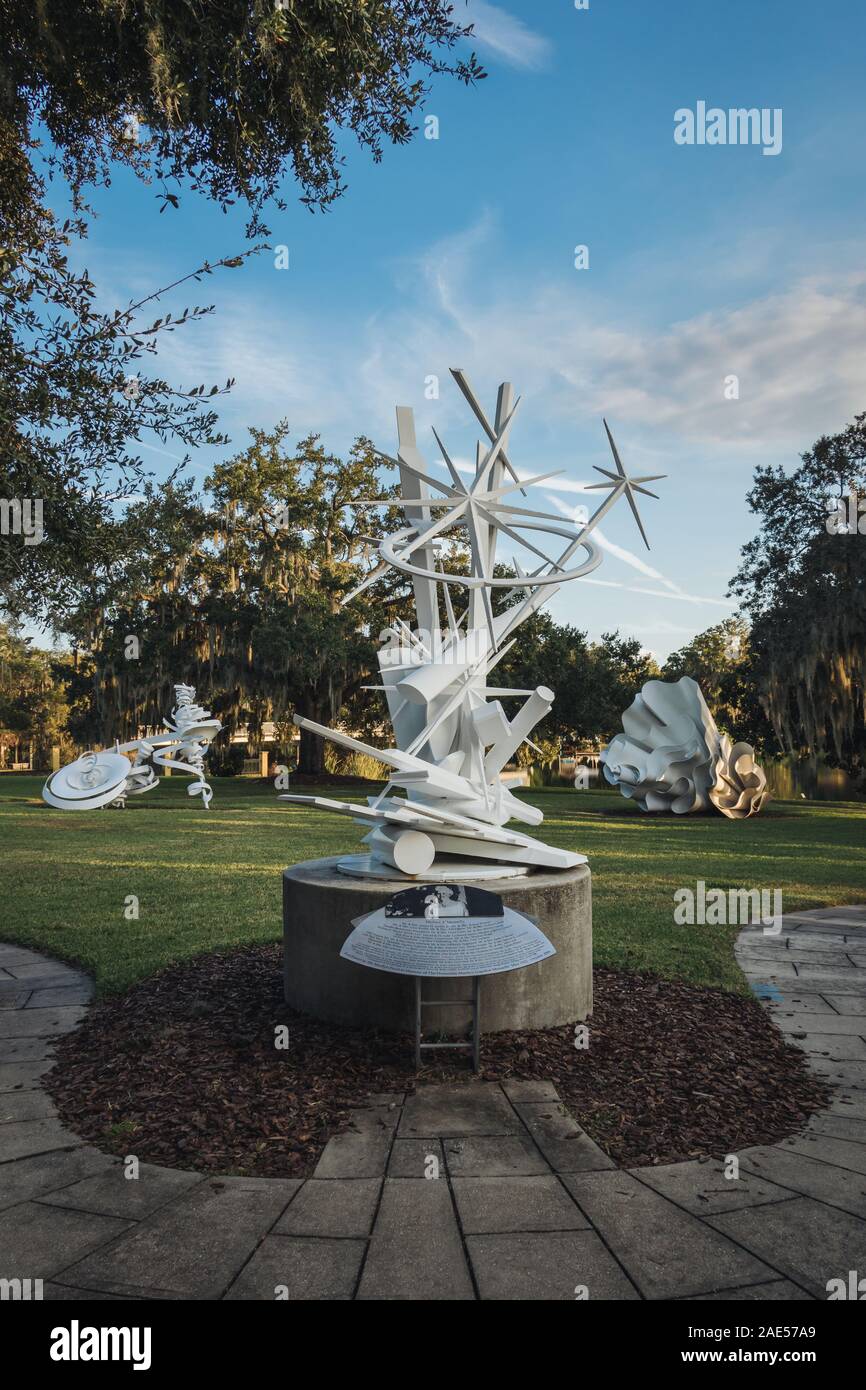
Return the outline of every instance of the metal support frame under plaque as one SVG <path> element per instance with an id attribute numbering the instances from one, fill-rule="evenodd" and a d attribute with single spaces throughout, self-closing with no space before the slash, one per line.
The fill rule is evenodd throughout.
<path id="1" fill-rule="evenodd" d="M 425 978 L 441 978 L 415 975 L 415 1064 L 416 1072 L 420 1070 L 423 1050 L 444 1049 L 470 1049 L 472 1054 L 472 1069 L 476 1074 L 480 1069 L 480 1000 L 481 976 L 471 977 L 473 986 L 471 999 L 424 999 L 422 993 L 422 983 Z M 452 1042 L 426 1043 L 422 1041 L 422 1011 L 424 1007 L 439 1006 L 451 1006 L 463 1003 L 472 1005 L 472 1039 L 468 1042 Z"/>

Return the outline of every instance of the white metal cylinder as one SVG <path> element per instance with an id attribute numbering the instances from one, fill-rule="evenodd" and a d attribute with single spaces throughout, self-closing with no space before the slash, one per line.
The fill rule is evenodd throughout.
<path id="1" fill-rule="evenodd" d="M 407 875 L 420 876 L 432 866 L 435 856 L 435 846 L 430 837 L 422 831 L 402 830 L 392 827 L 376 827 L 365 838 L 375 853 L 386 862 L 393 865 Z"/>

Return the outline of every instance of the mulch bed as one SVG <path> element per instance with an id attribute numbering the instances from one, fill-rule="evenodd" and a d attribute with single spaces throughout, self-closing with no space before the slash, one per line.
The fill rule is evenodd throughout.
<path id="1" fill-rule="evenodd" d="M 412 1039 L 325 1025 L 288 1009 L 282 998 L 281 946 L 240 948 L 173 967 L 92 1009 L 84 1024 L 59 1042 L 57 1066 L 44 1082 L 70 1128 L 104 1150 L 178 1168 L 261 1176 L 304 1176 L 311 1172 L 327 1140 L 352 1122 L 348 1113 L 380 1093 L 472 1077 L 462 1061 L 427 1066 L 415 1082 Z M 616 1162 L 629 1166 L 666 1163 L 769 1143 L 793 1133 L 828 1100 L 828 1087 L 808 1070 L 802 1052 L 787 1044 L 757 1002 L 721 991 L 676 983 L 646 975 L 600 969 L 595 971 L 595 1004 L 588 1050 L 576 1050 L 573 1027 L 486 1036 L 482 1046 L 483 1079 L 546 1079 L 552 1081 L 575 1118 Z M 289 1049 L 275 1049 L 275 1027 L 289 1028 Z"/>

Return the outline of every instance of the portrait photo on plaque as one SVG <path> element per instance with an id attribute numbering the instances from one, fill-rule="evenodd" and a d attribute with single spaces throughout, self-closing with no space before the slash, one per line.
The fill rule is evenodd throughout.
<path id="1" fill-rule="evenodd" d="M 384 909 L 386 918 L 415 918 L 424 920 L 478 917 L 488 919 L 503 916 L 503 901 L 495 894 L 469 885 L 440 883 L 431 885 L 414 887 L 399 891 L 390 898 Z"/>
<path id="2" fill-rule="evenodd" d="M 440 883 L 401 890 L 375 911 L 353 920 L 353 929 L 339 952 L 344 959 L 372 968 L 402 974 L 447 978 L 491 974 L 537 964 L 555 953 L 555 949 L 531 918 L 504 906 L 499 895 L 469 885 Z"/>

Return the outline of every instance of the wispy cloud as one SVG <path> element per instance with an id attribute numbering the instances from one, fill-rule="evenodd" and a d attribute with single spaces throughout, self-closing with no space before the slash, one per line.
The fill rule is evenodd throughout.
<path id="1" fill-rule="evenodd" d="M 664 589 L 655 589 L 634 585 L 627 585 L 613 581 L 604 581 L 585 578 L 583 582 L 608 587 L 628 588 L 633 592 L 643 593 L 665 598 L 672 598 L 694 603 L 706 603 L 731 609 L 730 601 L 716 598 L 709 598 L 689 594 L 640 556 L 611 540 L 597 525 L 592 532 L 593 539 L 609 554 L 643 575 L 664 585 Z M 574 509 L 569 507 L 558 497 L 549 496 L 548 500 L 565 518 L 574 519 Z M 585 484 L 571 484 L 571 488 L 585 490 Z M 552 487 L 569 480 L 559 480 L 544 487 Z"/>
<path id="2" fill-rule="evenodd" d="M 597 525 L 593 530 L 592 534 L 602 548 L 612 555 L 628 564 L 649 578 L 657 580 L 663 583 L 674 592 L 680 592 L 678 585 L 667 579 L 655 568 L 639 556 L 610 540 Z M 558 497 L 548 496 L 548 501 L 565 517 L 574 520 L 576 510 L 568 506 Z M 556 480 L 544 486 L 555 488 L 558 482 L 568 480 Z M 585 484 L 575 485 L 583 490 L 588 490 Z"/>
<path id="3" fill-rule="evenodd" d="M 625 624 L 651 621 L 634 597 L 615 602 L 615 589 L 696 609 L 696 626 L 734 605 L 720 597 L 749 525 L 743 501 L 755 460 L 790 461 L 819 434 L 839 429 L 864 405 L 866 373 L 866 273 L 846 270 L 791 281 L 782 289 L 741 299 L 675 322 L 643 323 L 634 308 L 582 285 L 580 294 L 543 273 L 525 279 L 520 296 L 501 290 L 502 280 L 480 272 L 500 256 L 498 218 L 487 211 L 464 229 L 392 264 L 396 295 L 383 297 L 373 314 L 348 319 L 331 303 L 317 307 L 233 285 L 221 296 L 217 315 L 167 343 L 158 360 L 168 379 L 186 384 L 237 377 L 236 390 L 219 406 L 223 425 L 242 448 L 247 423 L 266 427 L 285 415 L 296 434 L 319 429 L 328 447 L 341 452 L 361 432 L 392 452 L 395 404 L 415 406 L 419 442 L 433 465 L 437 457 L 429 427 L 436 423 L 453 457 L 470 461 L 474 430 L 459 392 L 451 388 L 447 367 L 462 366 L 488 404 L 497 382 L 507 375 L 524 397 L 512 431 L 514 460 L 525 477 L 565 465 L 566 475 L 543 484 L 564 503 L 587 492 L 588 463 L 607 461 L 601 415 L 611 420 L 628 470 L 670 474 L 661 503 L 647 504 L 653 547 L 680 583 L 605 536 L 606 553 L 635 574 L 631 582 L 591 577 L 581 583 L 611 590 L 604 614 L 626 608 Z M 624 511 L 608 528 L 628 545 L 630 520 Z M 555 599 L 561 619 L 572 620 L 576 594 Z M 724 378 L 733 373 L 739 378 L 739 400 L 724 399 Z M 702 574 L 712 597 L 694 594 L 692 574 Z"/>
<path id="4" fill-rule="evenodd" d="M 755 455 L 796 455 L 821 433 L 835 431 L 863 407 L 866 385 L 866 272 L 843 272 L 793 281 L 786 289 L 655 328 L 641 323 L 626 307 L 539 277 L 525 284 L 521 296 L 497 293 L 479 267 L 498 253 L 496 218 L 487 212 L 462 231 L 393 266 L 398 297 L 367 317 L 348 322 L 337 308 L 324 307 L 314 315 L 283 299 L 278 305 L 260 289 L 222 292 L 216 316 L 161 346 L 159 368 L 186 385 L 236 376 L 238 385 L 223 409 L 261 425 L 285 415 L 296 429 L 321 428 L 337 448 L 361 431 L 385 442 L 393 436 L 395 403 L 416 405 L 419 439 L 429 439 L 429 425 L 465 429 L 465 404 L 448 383 L 447 366 L 460 364 L 480 386 L 507 374 L 525 398 L 514 427 L 523 441 L 532 436 L 536 447 L 520 452 L 525 473 L 547 471 L 549 440 L 558 440 L 557 462 L 564 442 L 604 415 L 632 435 L 619 443 L 640 466 L 677 452 L 685 464 L 727 468 L 738 458 L 750 472 Z M 739 399 L 725 399 L 725 379 L 738 378 Z M 581 492 L 585 485 L 565 479 L 556 488 Z M 428 382 L 436 377 L 440 396 L 429 395 Z"/>
<path id="5" fill-rule="evenodd" d="M 466 6 L 467 20 L 474 25 L 473 43 L 484 53 L 488 53 L 515 68 L 539 70 L 547 66 L 552 56 L 553 46 L 547 38 L 534 32 L 528 25 L 499 6 L 491 4 L 486 0 L 469 0 Z"/>
<path id="6" fill-rule="evenodd" d="M 610 588 L 626 589 L 633 592 L 698 604 L 709 604 L 730 610 L 732 605 L 729 600 L 690 594 L 639 555 L 611 540 L 597 525 L 592 532 L 592 537 L 606 553 L 646 577 L 664 586 L 660 589 L 608 580 L 584 578 L 582 582 Z M 558 478 L 544 483 L 546 500 L 566 519 L 575 523 L 575 508 L 566 504 L 561 498 L 551 494 L 556 490 L 577 494 L 589 494 L 589 487 L 586 483 L 566 478 Z M 474 466 L 465 460 L 454 460 L 459 472 L 474 476 Z M 528 481 L 531 475 L 516 469 L 518 479 Z M 594 491 L 591 495 L 597 501 L 598 493 Z"/>
<path id="7" fill-rule="evenodd" d="M 490 360 L 491 345 L 521 388 L 550 415 L 581 421 L 604 413 L 660 435 L 709 450 L 753 454 L 771 447 L 797 452 L 822 431 L 840 428 L 862 406 L 866 381 L 866 272 L 842 271 L 795 279 L 784 289 L 658 327 L 644 325 L 619 303 L 608 303 L 588 290 L 577 294 L 541 275 L 521 295 L 483 301 L 476 289 L 475 258 L 481 239 L 494 240 L 495 226 L 488 214 L 454 256 L 451 242 L 430 247 L 419 268 L 436 305 L 429 304 L 419 340 L 434 336 L 460 353 L 469 369 Z M 730 377 L 737 377 L 737 398 L 729 400 L 725 387 Z"/>
<path id="8" fill-rule="evenodd" d="M 660 590 L 638 585 L 609 580 L 601 580 L 584 577 L 579 583 L 609 588 L 624 589 L 630 592 L 643 594 L 668 599 L 674 599 L 689 603 L 701 605 L 706 604 L 722 607 L 730 611 L 733 606 L 730 601 L 679 592 L 673 593 L 668 590 Z"/>
<path id="9" fill-rule="evenodd" d="M 184 456 L 176 454 L 149 444 L 140 440 L 135 443 L 132 448 L 141 448 L 179 462 L 184 462 Z"/>

